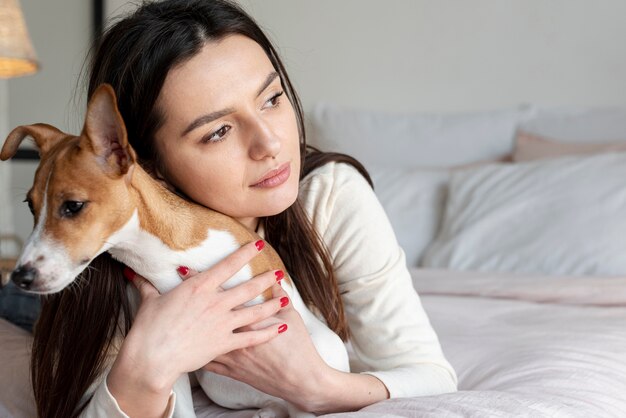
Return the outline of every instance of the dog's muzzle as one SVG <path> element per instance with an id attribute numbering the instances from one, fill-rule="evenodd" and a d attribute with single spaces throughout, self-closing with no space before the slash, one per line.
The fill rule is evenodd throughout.
<path id="1" fill-rule="evenodd" d="M 26 265 L 21 266 L 14 270 L 11 275 L 11 279 L 20 289 L 28 290 L 33 282 L 34 282 L 38 275 L 38 270 L 26 264 Z"/>

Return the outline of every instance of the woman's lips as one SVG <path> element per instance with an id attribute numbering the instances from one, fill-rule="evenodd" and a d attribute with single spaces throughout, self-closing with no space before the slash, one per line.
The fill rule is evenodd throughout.
<path id="1" fill-rule="evenodd" d="M 253 187 L 270 188 L 278 186 L 286 182 L 290 175 L 290 163 L 288 162 L 280 166 L 276 169 L 270 171 L 265 175 L 256 183 L 251 186 Z"/>

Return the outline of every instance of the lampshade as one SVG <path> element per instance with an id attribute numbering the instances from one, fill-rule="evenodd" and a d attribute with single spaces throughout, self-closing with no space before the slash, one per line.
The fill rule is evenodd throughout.
<path id="1" fill-rule="evenodd" d="M 29 37 L 21 9 L 18 0 L 0 0 L 0 77 L 5 78 L 14 77 L 31 74 L 38 70 L 38 65 L 33 47 Z"/>

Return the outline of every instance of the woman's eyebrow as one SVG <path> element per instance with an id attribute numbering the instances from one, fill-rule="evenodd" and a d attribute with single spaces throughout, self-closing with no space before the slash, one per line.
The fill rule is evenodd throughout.
<path id="1" fill-rule="evenodd" d="M 267 77 L 265 81 L 262 85 L 257 92 L 257 97 L 262 94 L 262 93 L 274 80 L 274 79 L 278 77 L 278 73 L 276 71 L 272 71 Z"/>
<path id="2" fill-rule="evenodd" d="M 200 126 L 211 122 L 222 117 L 234 112 L 234 109 L 230 108 L 225 109 L 209 113 L 209 114 L 201 116 L 195 120 L 182 132 L 181 137 L 185 136 L 187 134 Z"/>
<path id="3" fill-rule="evenodd" d="M 217 111 L 201 116 L 196 119 L 182 132 L 181 137 L 185 136 L 187 134 L 200 126 L 211 122 L 235 111 L 231 108 L 221 110 Z M 272 71 L 266 78 L 264 82 L 259 89 L 256 96 L 257 97 L 278 77 L 278 73 L 276 71 Z"/>

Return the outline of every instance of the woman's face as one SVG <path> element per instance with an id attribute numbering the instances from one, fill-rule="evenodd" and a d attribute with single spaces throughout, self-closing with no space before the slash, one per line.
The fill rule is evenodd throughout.
<path id="1" fill-rule="evenodd" d="M 273 215 L 285 211 L 297 198 L 300 166 L 299 134 L 294 110 L 283 89 L 280 78 L 262 48 L 255 41 L 240 35 L 232 35 L 217 41 L 211 41 L 193 58 L 170 70 L 156 103 L 164 119 L 155 136 L 157 148 L 165 170 L 166 179 L 196 202 L 238 219 L 253 229 L 258 217 Z M 268 174 L 273 176 L 269 180 L 259 183 Z M 280 169 L 278 176 L 270 170 Z"/>

